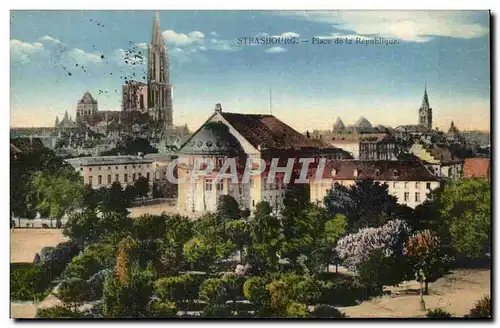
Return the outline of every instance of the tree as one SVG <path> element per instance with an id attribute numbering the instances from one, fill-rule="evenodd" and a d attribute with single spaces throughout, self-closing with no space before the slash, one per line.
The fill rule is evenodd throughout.
<path id="1" fill-rule="evenodd" d="M 153 284 L 154 274 L 151 269 L 142 270 L 136 265 L 132 265 L 128 279 L 123 283 L 117 274 L 112 274 L 107 277 L 104 284 L 103 295 L 103 314 L 105 317 L 118 318 L 136 318 L 147 317 L 150 313 L 149 305 L 153 290 Z"/>
<path id="2" fill-rule="evenodd" d="M 120 184 L 117 180 L 111 186 L 104 191 L 102 209 L 103 211 L 108 212 L 108 211 L 121 213 L 127 216 L 128 212 L 127 207 L 131 206 L 130 205 Z"/>
<path id="3" fill-rule="evenodd" d="M 48 213 L 50 217 L 52 227 L 52 219 L 54 218 L 59 219 L 66 213 L 76 208 L 80 203 L 81 192 L 82 186 L 81 177 L 74 172 L 67 172 L 61 171 L 57 173 L 43 172 L 38 172 L 33 176 L 32 185 L 33 191 L 36 196 L 37 205 L 34 207 L 39 211 Z"/>
<path id="4" fill-rule="evenodd" d="M 228 195 L 220 195 L 217 204 L 217 214 L 225 220 L 229 219 L 230 220 L 235 220 L 240 218 L 240 211 L 239 206 L 235 199 L 232 196 Z"/>
<path id="5" fill-rule="evenodd" d="M 416 278 L 421 284 L 425 284 L 425 289 L 421 288 L 421 294 L 428 295 L 428 283 L 436 280 L 448 272 L 450 264 L 450 259 L 441 247 L 440 242 L 436 234 L 429 230 L 424 230 L 416 233 L 412 236 L 410 236 L 405 247 L 404 253 L 410 261 Z"/>
<path id="6" fill-rule="evenodd" d="M 244 296 L 257 307 L 256 312 L 260 315 L 265 316 L 270 313 L 270 296 L 268 291 L 266 287 L 269 281 L 267 277 L 256 276 L 249 279 L 245 282 L 243 286 Z"/>
<path id="7" fill-rule="evenodd" d="M 210 266 L 213 264 L 215 255 L 215 249 L 213 245 L 207 244 L 204 240 L 200 238 L 195 237 L 190 240 L 184 244 L 184 255 L 187 261 L 191 264 L 191 268 L 204 271 L 209 271 Z"/>
<path id="8" fill-rule="evenodd" d="M 408 229 L 404 222 L 397 220 L 393 220 L 378 228 L 364 228 L 353 234 L 346 235 L 339 240 L 335 249 L 344 265 L 356 271 L 358 281 L 369 284 L 378 288 L 384 285 L 392 285 L 404 280 L 408 274 L 403 255 L 404 243 L 407 239 Z"/>
<path id="9" fill-rule="evenodd" d="M 232 243 L 239 252 L 240 257 L 239 260 L 241 264 L 243 261 L 243 255 L 245 248 L 249 246 L 251 242 L 250 233 L 250 229 L 248 221 L 243 219 L 238 220 L 231 220 L 225 222 L 225 233 L 230 242 Z"/>
<path id="10" fill-rule="evenodd" d="M 88 288 L 85 280 L 77 278 L 70 278 L 62 282 L 59 287 L 57 293 L 58 298 L 68 305 L 73 308 L 74 311 L 77 311 L 78 306 L 83 305 L 87 298 L 88 294 L 87 292 Z"/>
<path id="11" fill-rule="evenodd" d="M 254 217 L 250 223 L 251 239 L 252 243 L 249 249 L 249 264 L 258 271 L 265 272 L 276 271 L 278 268 L 278 263 L 279 257 L 278 252 L 281 247 L 281 225 L 279 219 L 275 216 L 271 215 L 272 209 L 268 202 L 261 202 L 257 204 Z"/>
<path id="12" fill-rule="evenodd" d="M 155 281 L 154 286 L 155 294 L 164 302 L 174 302 L 178 306 L 184 303 L 190 304 L 194 300 L 198 298 L 200 283 L 200 278 L 188 274 L 184 275 L 161 278 Z"/>
<path id="13" fill-rule="evenodd" d="M 116 269 L 117 276 L 121 284 L 126 284 L 130 274 L 130 271 L 135 260 L 138 249 L 138 243 L 132 237 L 128 236 L 119 243 L 116 261 Z"/>
<path id="14" fill-rule="evenodd" d="M 134 186 L 138 197 L 143 197 L 143 199 L 148 196 L 149 190 L 149 181 L 144 177 L 140 177 L 135 181 Z"/>
<path id="15" fill-rule="evenodd" d="M 131 203 L 137 198 L 138 194 L 136 189 L 134 185 L 127 185 L 124 191 L 126 200 L 129 204 Z"/>
<path id="16" fill-rule="evenodd" d="M 490 251 L 491 243 L 491 190 L 489 182 L 485 180 L 461 180 L 451 182 L 431 192 L 430 199 L 421 206 L 417 208 L 418 218 L 421 223 L 420 229 L 429 229 L 436 232 L 443 245 L 451 245 L 457 256 L 465 258 L 479 258 Z"/>
<path id="17" fill-rule="evenodd" d="M 330 190 L 324 200 L 325 206 L 329 214 L 333 216 L 340 213 L 345 215 L 347 220 L 346 231 L 350 233 L 355 232 L 362 228 L 373 227 L 379 227 L 389 220 L 396 211 L 398 206 L 396 197 L 388 194 L 388 185 L 368 180 L 358 180 L 354 185 L 347 187 L 336 184 L 334 188 Z"/>
<path id="18" fill-rule="evenodd" d="M 211 304 L 225 304 L 230 298 L 227 287 L 225 283 L 222 279 L 214 278 L 210 278 L 205 280 L 204 280 L 200 287 L 199 298 L 203 301 L 207 302 Z"/>

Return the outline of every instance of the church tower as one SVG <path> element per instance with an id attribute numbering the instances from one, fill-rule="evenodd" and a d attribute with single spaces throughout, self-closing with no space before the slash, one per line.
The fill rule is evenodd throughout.
<path id="1" fill-rule="evenodd" d="M 157 11 L 154 24 L 152 40 L 148 50 L 148 70 L 147 74 L 148 94 L 148 108 L 152 110 L 154 119 L 165 124 L 166 129 L 173 127 L 172 108 L 172 87 L 169 80 L 169 65 L 166 45 L 161 34 L 159 16 Z"/>
<path id="2" fill-rule="evenodd" d="M 430 108 L 427 92 L 426 85 L 425 87 L 424 94 L 421 106 L 419 110 L 419 125 L 420 125 L 424 126 L 428 131 L 432 130 L 432 108 Z"/>

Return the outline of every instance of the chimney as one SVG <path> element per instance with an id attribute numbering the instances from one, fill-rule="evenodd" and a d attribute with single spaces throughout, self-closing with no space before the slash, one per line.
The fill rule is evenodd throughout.
<path id="1" fill-rule="evenodd" d="M 217 103 L 215 106 L 215 112 L 222 112 L 222 107 L 220 103 Z"/>

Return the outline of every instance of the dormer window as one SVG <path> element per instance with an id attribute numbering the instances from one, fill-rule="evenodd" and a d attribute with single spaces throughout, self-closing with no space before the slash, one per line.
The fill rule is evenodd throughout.
<path id="1" fill-rule="evenodd" d="M 360 174 L 360 170 L 356 169 L 355 168 L 353 173 L 354 177 L 356 177 Z"/>
<path id="2" fill-rule="evenodd" d="M 399 172 L 396 170 L 393 171 L 393 176 L 394 178 L 398 178 L 399 176 Z"/>
<path id="3" fill-rule="evenodd" d="M 380 175 L 380 170 L 377 169 L 375 172 L 375 174 L 378 178 Z"/>
<path id="4" fill-rule="evenodd" d="M 331 174 L 332 176 L 336 176 L 337 174 L 337 169 L 333 168 L 335 169 L 332 169 Z"/>

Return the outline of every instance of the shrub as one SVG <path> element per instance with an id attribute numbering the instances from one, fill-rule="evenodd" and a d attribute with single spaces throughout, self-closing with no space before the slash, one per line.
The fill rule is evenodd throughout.
<path id="1" fill-rule="evenodd" d="M 83 313 L 73 310 L 66 306 L 55 306 L 57 307 L 44 308 L 40 308 L 38 309 L 35 317 L 38 318 L 53 319 L 57 318 L 57 319 L 80 318 L 84 318 L 85 316 Z"/>
<path id="2" fill-rule="evenodd" d="M 172 318 L 177 317 L 177 314 L 178 310 L 175 304 L 176 303 L 168 302 L 162 302 L 158 300 L 155 300 L 151 301 L 150 306 L 151 317 L 156 318 Z"/>
<path id="3" fill-rule="evenodd" d="M 113 271 L 109 269 L 105 269 L 96 273 L 90 277 L 87 281 L 88 291 L 88 295 L 87 295 L 89 300 L 96 300 L 101 299 L 103 292 L 104 283 L 107 276 L 109 274 Z"/>
<path id="4" fill-rule="evenodd" d="M 491 301 L 489 296 L 484 296 L 483 298 L 476 302 L 475 306 L 471 309 L 469 315 L 466 317 L 473 318 L 490 318 L 491 316 Z"/>
<path id="5" fill-rule="evenodd" d="M 448 312 L 440 308 L 436 308 L 432 310 L 430 310 L 426 313 L 426 317 L 431 318 L 450 318 L 451 316 L 452 315 Z"/>
<path id="6" fill-rule="evenodd" d="M 10 289 L 10 294 L 11 300 L 28 301 L 35 300 L 40 300 L 50 293 L 51 280 L 51 276 L 43 266 L 30 263 L 19 263 L 17 264 L 11 264 L 10 280 L 11 284 Z"/>
<path id="7" fill-rule="evenodd" d="M 78 278 L 69 278 L 61 283 L 58 289 L 57 294 L 58 298 L 65 303 L 75 308 L 80 305 L 84 303 L 87 298 L 88 293 L 88 289 L 86 281 L 82 279 Z"/>
<path id="8" fill-rule="evenodd" d="M 226 318 L 231 317 L 231 310 L 226 306 L 222 304 L 208 304 L 204 309 L 202 313 L 202 317 L 217 318 Z"/>
<path id="9" fill-rule="evenodd" d="M 162 301 L 179 302 L 193 300 L 198 298 L 200 282 L 195 276 L 189 275 L 183 275 L 171 277 L 162 278 L 156 281 L 154 285 L 154 289 L 156 294 Z"/>
<path id="10" fill-rule="evenodd" d="M 229 294 L 227 290 L 227 287 L 225 283 L 222 279 L 212 278 L 204 280 L 200 287 L 199 295 L 199 299 L 206 302 L 213 304 L 225 304 L 226 301 L 229 300 Z"/>
<path id="11" fill-rule="evenodd" d="M 334 307 L 330 305 L 322 304 L 320 304 L 316 306 L 315 307 L 311 314 L 312 314 L 313 317 L 318 318 L 346 318 L 347 316 L 343 313 Z"/>
<path id="12" fill-rule="evenodd" d="M 270 296 L 266 288 L 268 281 L 267 279 L 262 277 L 257 276 L 249 279 L 245 282 L 243 288 L 244 292 L 244 296 L 251 302 L 255 304 L 263 304 L 269 302 L 269 298 Z"/>

